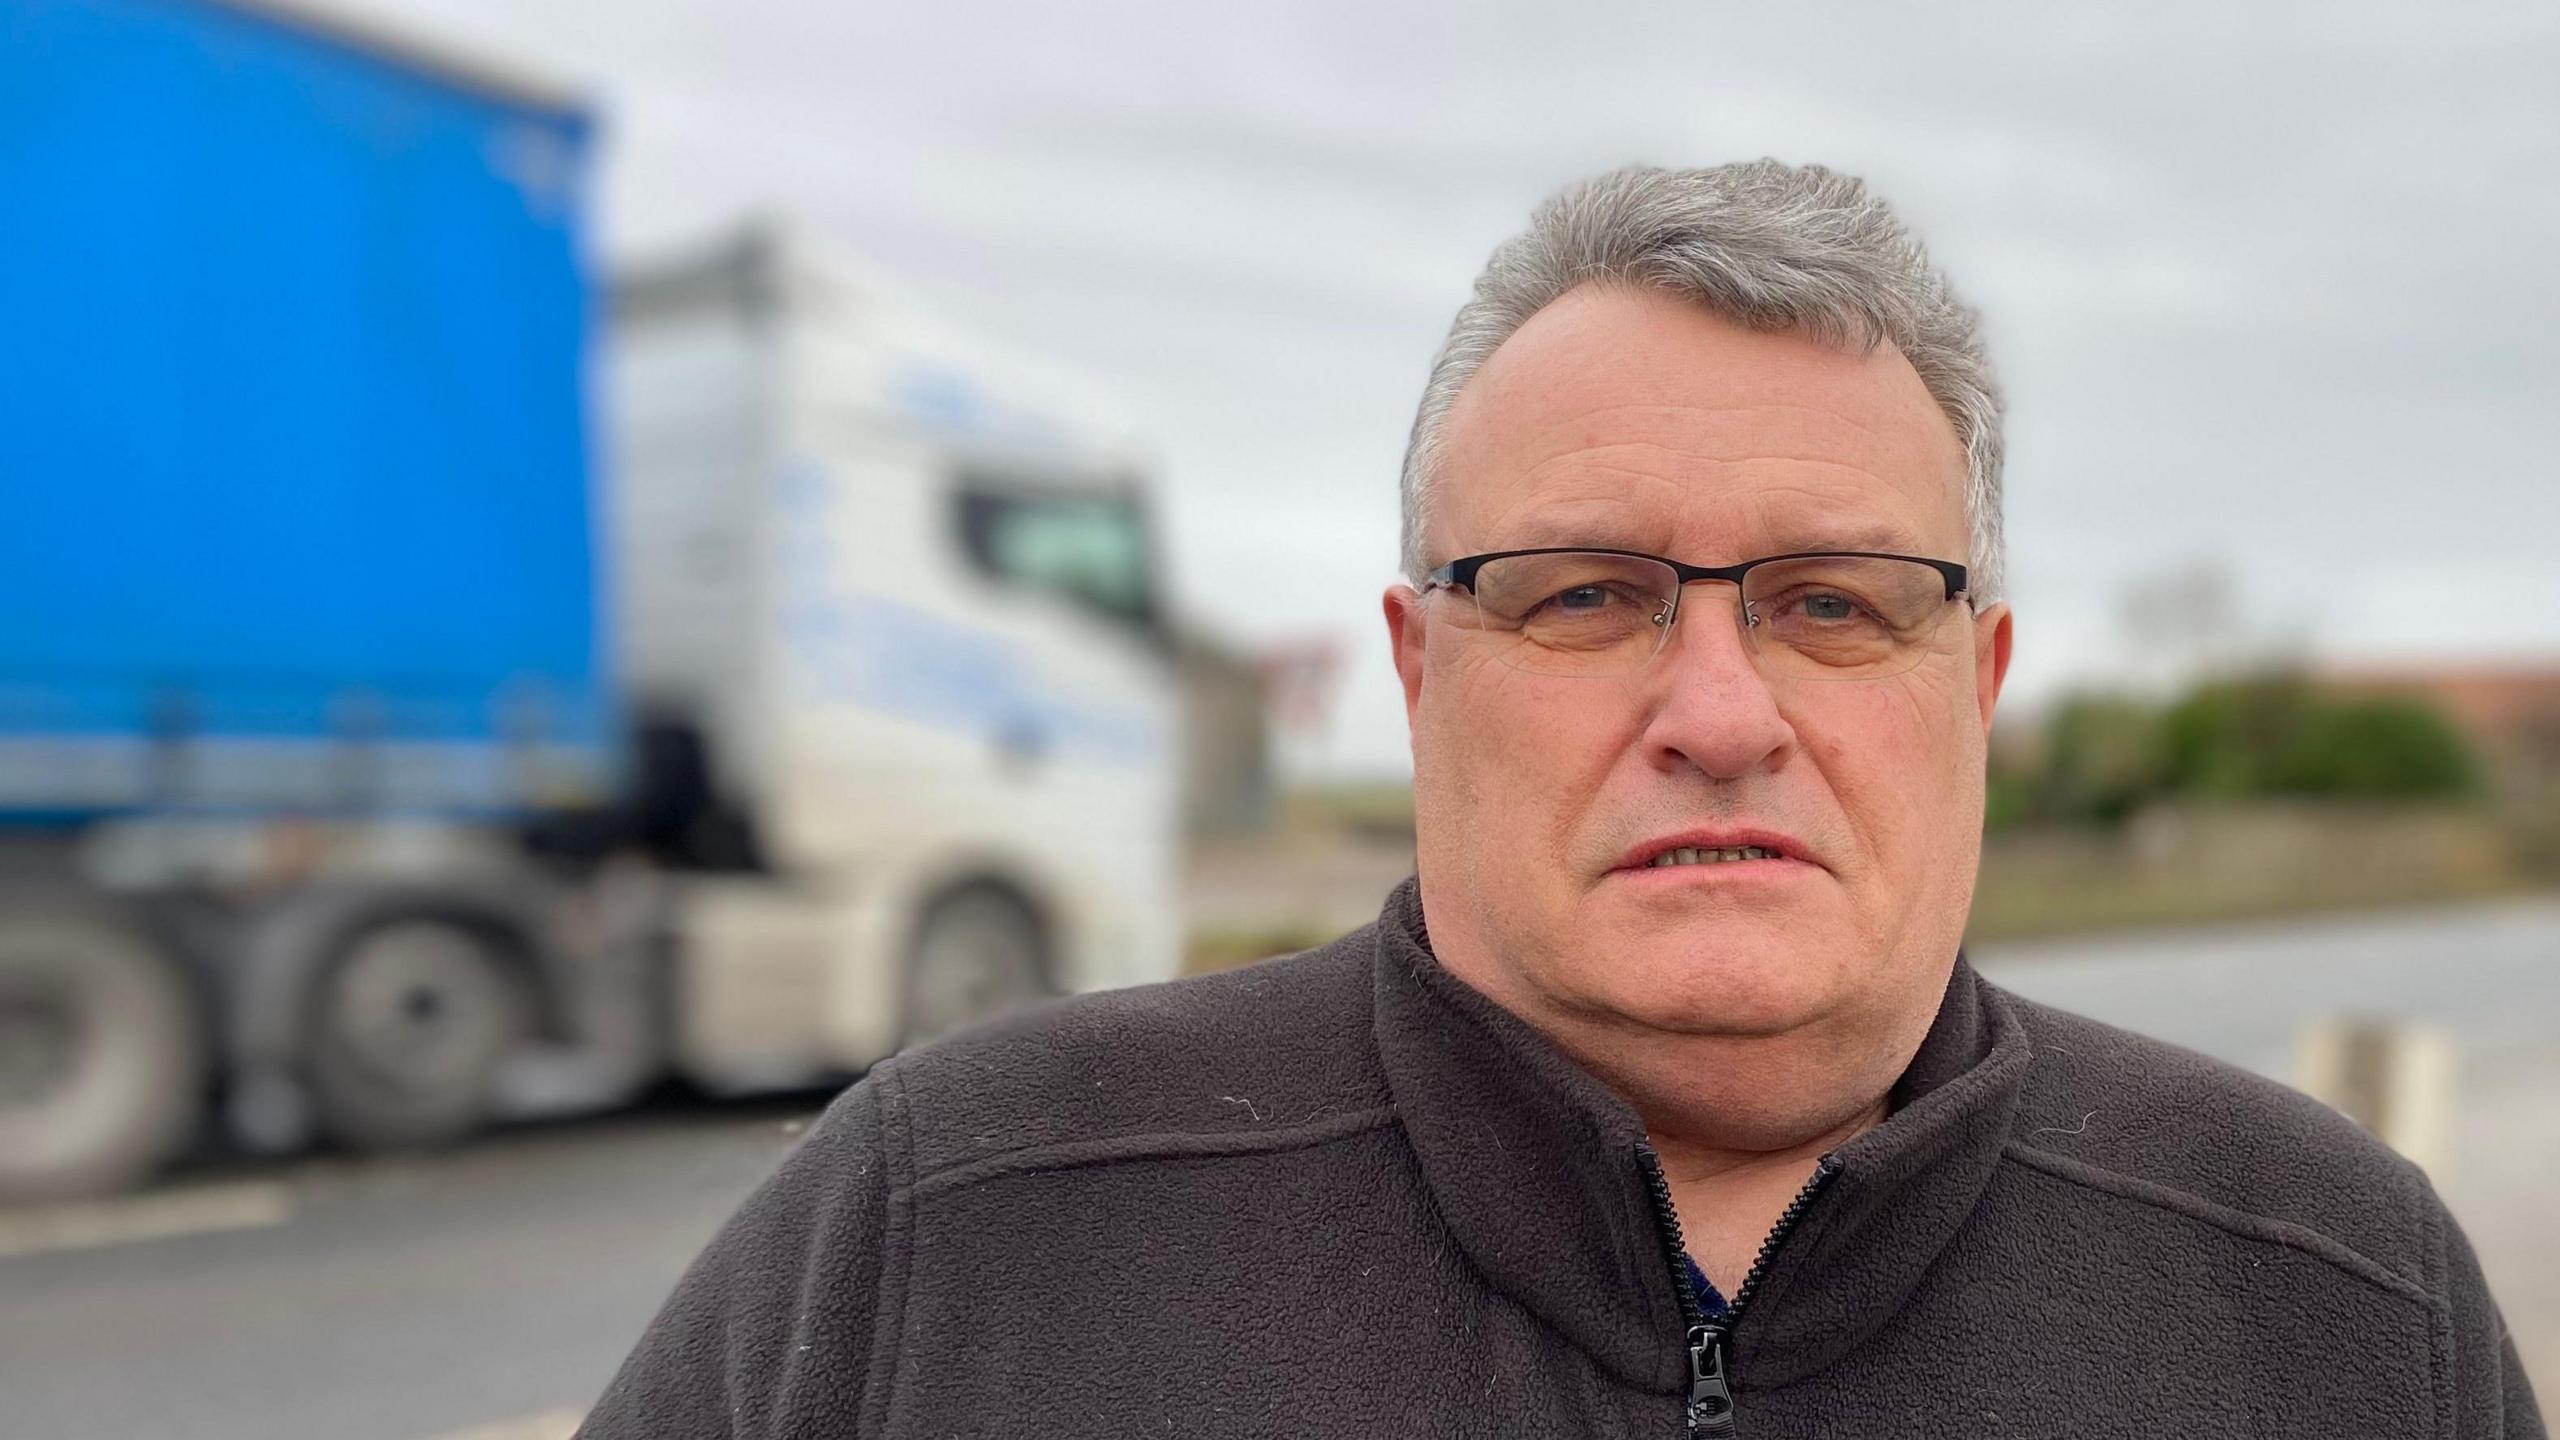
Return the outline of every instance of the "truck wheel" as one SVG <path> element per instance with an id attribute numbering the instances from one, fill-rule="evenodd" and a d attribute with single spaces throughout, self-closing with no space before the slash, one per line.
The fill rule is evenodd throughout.
<path id="1" fill-rule="evenodd" d="M 900 1048 L 926 1043 L 965 1026 L 1047 998 L 1055 992 L 1047 974 L 1046 938 L 1038 918 L 1017 898 L 993 887 L 974 887 L 949 895 L 928 907 L 907 955 L 902 996 Z"/>
<path id="2" fill-rule="evenodd" d="M 94 1193 L 130 1186 L 177 1152 L 194 1136 L 203 1106 L 207 1044 L 194 995 L 174 959 L 144 937 L 104 916 L 39 912 L 0 917 L 0 1199 L 24 1199 Z"/>
<path id="3" fill-rule="evenodd" d="M 528 998 L 487 937 L 449 921 L 420 917 L 380 921 L 353 934 L 322 969 L 311 996 L 306 1068 L 319 1125 L 330 1137 L 353 1148 L 372 1149 L 424 1146 L 456 1140 L 479 1129 L 490 1113 L 496 1073 L 532 1028 Z"/>

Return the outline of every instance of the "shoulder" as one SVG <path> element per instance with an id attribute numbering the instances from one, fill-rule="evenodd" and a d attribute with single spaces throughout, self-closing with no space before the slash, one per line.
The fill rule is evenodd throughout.
<path id="1" fill-rule="evenodd" d="M 2064 1180 L 2187 1214 L 2202 1223 L 2309 1251 L 2379 1282 L 2427 1287 L 2441 1240 L 2442 1209 L 2422 1171 L 2327 1105 L 2265 1077 L 2194 1052 L 1999 991 L 2022 1025 L 2032 1052 L 2008 1144 L 2009 1158 Z"/>
<path id="2" fill-rule="evenodd" d="M 883 1109 L 911 1152 L 904 1169 L 913 1181 L 1013 1154 L 1173 1137 L 1256 1137 L 1275 1146 L 1385 1121 L 1387 1094 L 1371 1038 L 1375 930 L 1367 926 L 1322 947 L 1226 972 L 1067 998 L 897 1056 L 864 1082 L 880 1090 Z"/>

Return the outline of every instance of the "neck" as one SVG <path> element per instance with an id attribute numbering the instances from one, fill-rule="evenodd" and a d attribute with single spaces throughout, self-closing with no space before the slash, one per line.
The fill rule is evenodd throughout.
<path id="1" fill-rule="evenodd" d="M 1648 1126 L 1648 1136 L 1658 1155 L 1690 1257 L 1728 1299 L 1736 1295 L 1768 1235 L 1812 1175 L 1820 1157 L 1885 1120 L 1886 1098 L 1879 1096 L 1862 1109 L 1818 1133 L 1773 1149 L 1740 1149 L 1690 1138 L 1676 1131 Z"/>
<path id="2" fill-rule="evenodd" d="M 1872 1022 L 1814 1026 L 1779 1036 L 1664 1034 L 1525 1003 L 1462 974 L 1468 982 L 1547 1035 L 1567 1056 L 1635 1111 L 1659 1157 L 1686 1248 L 1703 1272 L 1729 1299 L 1736 1294 L 1771 1229 L 1808 1180 L 1821 1156 L 1885 1120 L 1890 1089 L 1922 1039 L 1930 1014 L 1902 1022 L 1903 1035 Z"/>

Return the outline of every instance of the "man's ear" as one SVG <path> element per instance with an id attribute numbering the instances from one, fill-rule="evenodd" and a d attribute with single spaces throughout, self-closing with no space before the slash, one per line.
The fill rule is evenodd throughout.
<path id="1" fill-rule="evenodd" d="M 1977 675 L 1977 698 L 1986 735 L 1990 728 L 1996 703 L 2011 659 L 2013 643 L 2013 623 L 2010 608 L 2006 603 L 1997 603 L 1974 616 Z"/>
<path id="2" fill-rule="evenodd" d="M 1427 617 L 1422 612 L 1423 596 L 1409 585 L 1398 584 L 1387 587 L 1381 599 L 1393 658 L 1404 693 L 1409 729 L 1413 724 L 1422 684 Z"/>

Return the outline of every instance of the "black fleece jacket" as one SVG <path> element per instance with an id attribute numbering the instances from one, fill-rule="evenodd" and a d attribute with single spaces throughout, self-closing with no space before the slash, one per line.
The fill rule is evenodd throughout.
<path id="1" fill-rule="evenodd" d="M 2533 1398 L 2470 1250 L 2422 1174 L 2325 1107 L 2247 1073 L 2008 995 L 1957 962 L 1940 1014 L 1877 1127 L 1835 1150 L 1714 1344 L 1733 1406 L 1720 1416 L 1691 1409 L 1696 1367 L 1676 1255 L 1637 1117 L 1537 1032 L 1438 967 L 1410 880 L 1374 924 L 1320 949 L 1233 973 L 1071 1000 L 886 1062 L 846 1093 L 692 1267 L 580 1432 L 583 1437 L 1658 1436 L 1916 1436 L 2540 1437 Z"/>

